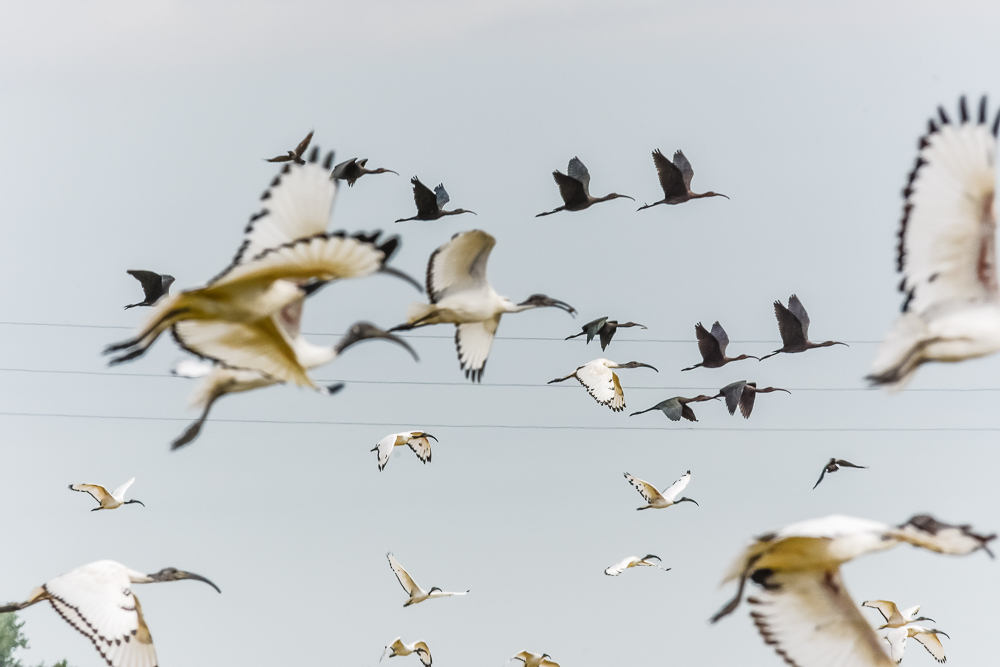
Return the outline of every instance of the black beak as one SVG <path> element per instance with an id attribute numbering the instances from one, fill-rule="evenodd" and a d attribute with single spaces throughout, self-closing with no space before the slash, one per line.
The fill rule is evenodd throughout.
<path id="1" fill-rule="evenodd" d="M 351 346 L 362 341 L 377 338 L 384 339 L 395 343 L 403 347 L 413 356 L 415 360 L 419 361 L 419 357 L 409 344 L 402 339 L 367 322 L 358 322 L 352 326 L 348 333 L 338 343 L 336 347 L 336 351 L 338 355 Z"/>
<path id="2" fill-rule="evenodd" d="M 221 591 L 213 582 L 206 578 L 196 574 L 188 572 L 178 571 L 176 575 L 177 579 L 188 579 L 200 581 L 206 583 L 216 590 L 221 595 Z"/>

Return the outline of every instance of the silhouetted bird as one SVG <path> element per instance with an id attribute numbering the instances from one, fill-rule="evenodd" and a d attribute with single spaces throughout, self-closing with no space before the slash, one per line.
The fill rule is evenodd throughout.
<path id="1" fill-rule="evenodd" d="M 372 170 L 365 169 L 365 166 L 368 160 L 364 159 L 352 158 L 352 159 L 342 162 L 335 166 L 331 174 L 331 179 L 342 180 L 346 180 L 349 187 L 353 187 L 354 183 L 364 175 L 373 174 L 392 173 L 398 175 L 398 173 L 392 170 L 384 168 L 379 168 Z"/>
<path id="2" fill-rule="evenodd" d="M 569 336 L 564 339 L 567 340 L 586 335 L 586 343 L 589 344 L 595 336 L 599 336 L 601 345 L 603 351 L 610 343 L 618 328 L 640 327 L 647 330 L 647 326 L 632 322 L 620 323 L 615 320 L 610 320 L 606 317 L 602 317 L 583 325 L 581 333 Z"/>
<path id="3" fill-rule="evenodd" d="M 305 161 L 302 157 L 309 145 L 313 135 L 312 130 L 298 145 L 294 151 L 287 151 L 286 155 L 274 157 L 265 160 L 272 163 L 289 162 L 294 162 L 300 165 L 304 165 Z"/>
<path id="4" fill-rule="evenodd" d="M 438 185 L 433 192 L 419 181 L 418 177 L 414 176 L 411 180 L 413 187 L 413 195 L 417 210 L 417 215 L 403 219 L 398 219 L 394 222 L 410 221 L 415 220 L 430 221 L 439 219 L 445 216 L 469 213 L 476 215 L 474 211 L 462 209 L 444 210 L 443 206 L 449 202 L 450 198 L 442 183 Z"/>
<path id="5" fill-rule="evenodd" d="M 867 468 L 867 466 L 860 466 L 841 459 L 831 458 L 827 464 L 824 467 L 820 477 L 812 489 L 815 489 L 823 479 L 826 473 L 832 473 L 838 471 L 840 467 L 863 468 Z"/>
<path id="6" fill-rule="evenodd" d="M 641 207 L 636 210 L 643 210 L 661 204 L 669 204 L 673 205 L 683 203 L 693 199 L 720 196 L 727 198 L 728 196 L 710 191 L 703 193 L 695 193 L 690 190 L 690 184 L 694 174 L 691 164 L 680 150 L 674 152 L 673 163 L 656 148 L 652 153 L 661 187 L 664 193 L 664 199 Z"/>
<path id="7" fill-rule="evenodd" d="M 541 217 L 561 211 L 579 211 L 587 209 L 593 204 L 618 198 L 627 198 L 634 201 L 632 197 L 615 193 L 611 193 L 603 197 L 595 198 L 589 194 L 590 173 L 579 159 L 575 157 L 569 161 L 567 172 L 565 175 L 557 170 L 551 173 L 558 186 L 564 205 L 550 211 L 537 214 L 536 217 Z"/>
<path id="8" fill-rule="evenodd" d="M 137 279 L 140 283 L 144 293 L 144 299 L 140 302 L 127 305 L 123 309 L 128 309 L 139 306 L 153 306 L 160 298 L 169 293 L 170 287 L 175 280 L 173 276 L 142 270 L 128 270 L 127 273 Z"/>

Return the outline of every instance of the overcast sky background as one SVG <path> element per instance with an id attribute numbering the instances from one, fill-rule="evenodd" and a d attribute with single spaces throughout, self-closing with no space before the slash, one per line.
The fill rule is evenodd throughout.
<path id="1" fill-rule="evenodd" d="M 838 512 L 897 524 L 922 511 L 989 532 L 999 529 L 996 432 L 997 422 L 1000 358 L 923 369 L 901 396 L 863 390 L 874 348 L 899 310 L 893 254 L 903 187 L 927 119 L 941 103 L 954 113 L 959 95 L 991 94 L 991 114 L 1000 102 L 996 2 L 847 2 L 529 2 L 8 2 L 0 8 L 0 157 L 4 222 L 0 227 L 0 398 L 6 507 L 0 563 L 0 600 L 21 600 L 36 585 L 88 562 L 109 558 L 150 573 L 171 565 L 210 577 L 224 593 L 191 582 L 138 588 L 162 665 L 374 664 L 393 637 L 427 640 L 437 665 L 497 665 L 523 649 L 549 653 L 564 666 L 610 664 L 779 665 L 741 610 L 713 627 L 706 621 L 732 594 L 717 583 L 750 536 L 799 520 Z M 289 149 L 313 128 L 317 146 L 401 172 L 366 178 L 340 192 L 331 227 L 400 233 L 404 244 L 392 264 L 421 279 L 430 252 L 458 231 L 482 227 L 498 239 L 488 270 L 495 289 L 517 301 L 539 291 L 575 305 L 578 318 L 550 309 L 504 317 L 481 387 L 463 381 L 449 327 L 425 328 L 413 336 L 420 364 L 394 346 L 369 342 L 315 375 L 349 384 L 334 398 L 282 386 L 223 399 L 212 413 L 219 420 L 306 421 L 310 425 L 209 421 L 195 445 L 171 454 L 167 445 L 195 415 L 185 407 L 193 382 L 165 376 L 181 353 L 165 338 L 142 360 L 108 371 L 99 351 L 143 321 L 143 310 L 121 311 L 141 294 L 126 268 L 172 273 L 179 288 L 201 284 L 228 263 L 275 167 L 260 159 Z M 981 553 L 959 560 L 902 547 L 845 567 L 854 600 L 890 598 L 938 619 L 951 665 L 984 665 L 994 658 L 1000 566 Z M 732 338 L 731 354 L 767 352 L 779 346 L 771 302 L 796 292 L 812 315 L 812 338 L 857 341 L 843 347 L 678 373 L 698 359 L 692 325 L 720 320 Z M 376 277 L 332 286 L 308 303 L 304 331 L 334 335 L 361 318 L 390 327 L 418 293 L 397 279 Z M 740 378 L 794 390 L 759 397 L 751 420 L 729 416 L 721 402 L 694 406 L 700 422 L 674 424 L 658 413 L 625 417 L 670 396 L 711 391 Z M 104 664 L 89 644 L 45 605 L 26 610 L 27 664 L 68 658 L 75 667 Z M 657 366 L 621 372 L 628 407 L 624 416 L 598 406 L 579 385 L 544 383 L 600 356 Z M 695 168 L 694 188 L 731 196 L 635 213 L 636 205 L 661 198 L 649 151 L 683 149 Z M 536 220 L 561 202 L 550 174 L 576 154 L 590 167 L 594 195 L 615 191 L 636 197 Z M 391 223 L 414 213 L 408 178 L 416 173 L 429 186 L 444 181 L 454 205 L 479 212 L 430 223 Z M 379 474 L 371 447 L 388 432 L 421 427 L 438 437 L 431 465 L 402 452 Z M 692 505 L 642 513 L 624 470 L 664 488 L 690 468 Z M 136 506 L 91 514 L 91 499 L 65 490 L 69 482 L 119 484 L 134 474 Z M 649 326 L 620 332 L 606 353 L 579 340 L 510 340 L 503 337 L 563 338 L 603 314 Z M 384 558 L 391 550 L 421 585 L 472 593 L 409 607 Z M 673 571 L 634 570 L 610 579 L 601 570 L 627 555 L 658 554 Z M 837 473 L 810 490 L 831 455 L 871 467 Z M 908 665 L 935 665 L 919 646 L 909 646 Z M 9 322 L 93 325 L 120 329 L 14 325 Z M 10 413 L 108 416 L 115 419 L 19 416 Z"/>

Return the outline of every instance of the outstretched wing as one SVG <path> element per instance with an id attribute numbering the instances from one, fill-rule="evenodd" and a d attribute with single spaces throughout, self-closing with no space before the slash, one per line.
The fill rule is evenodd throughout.
<path id="1" fill-rule="evenodd" d="M 438 209 L 442 208 L 450 201 L 450 197 L 442 184 L 440 184 L 434 188 L 435 199 Z"/>
<path id="2" fill-rule="evenodd" d="M 399 434 L 391 434 L 386 436 L 377 443 L 374 449 L 377 453 L 378 465 L 379 471 L 382 471 L 387 464 L 394 448 L 399 439 Z"/>
<path id="3" fill-rule="evenodd" d="M 699 351 L 705 362 L 716 360 L 721 361 L 724 355 L 724 351 L 721 346 L 720 341 L 699 322 L 695 327 L 699 347 Z"/>
<path id="4" fill-rule="evenodd" d="M 682 196 L 686 195 L 687 191 L 680 169 L 667 158 L 659 149 L 655 149 L 652 154 L 657 171 L 660 184 L 666 199 Z"/>
<path id="5" fill-rule="evenodd" d="M 455 342 L 461 367 L 465 372 L 466 377 L 480 383 L 484 370 L 501 317 L 498 315 L 492 319 L 480 322 L 460 324 L 456 326 Z"/>
<path id="6" fill-rule="evenodd" d="M 437 196 L 415 176 L 410 180 L 413 187 L 414 201 L 418 211 L 418 215 L 434 215 L 439 210 Z"/>
<path id="7" fill-rule="evenodd" d="M 330 174 L 329 178 L 337 180 L 343 180 L 347 178 L 346 174 L 349 170 L 352 171 L 356 169 L 357 158 L 352 158 L 350 159 L 339 163 L 335 166 Z"/>
<path id="8" fill-rule="evenodd" d="M 609 576 L 617 576 L 626 570 L 631 562 L 633 562 L 633 557 L 626 557 L 617 563 L 605 569 L 604 573 Z"/>
<path id="9" fill-rule="evenodd" d="M 905 654 L 906 642 L 908 635 L 906 628 L 903 627 L 899 628 L 893 628 L 888 631 L 884 639 L 889 648 L 890 659 L 899 664 Z"/>
<path id="10" fill-rule="evenodd" d="M 414 644 L 414 651 L 418 656 L 424 666 L 425 667 L 431 667 L 432 663 L 432 659 L 431 654 L 427 645 L 424 641 L 419 641 Z"/>
<path id="11" fill-rule="evenodd" d="M 418 437 L 416 438 L 410 438 L 407 444 L 423 464 L 431 461 L 431 449 L 430 440 L 426 437 Z"/>
<path id="12" fill-rule="evenodd" d="M 774 301 L 774 308 L 775 315 L 778 322 L 780 336 L 785 347 L 794 347 L 804 345 L 806 339 L 806 335 L 803 325 L 795 315 L 779 301 Z"/>
<path id="13" fill-rule="evenodd" d="M 740 400 L 744 392 L 746 381 L 737 381 L 722 388 L 720 391 L 724 396 L 729 413 L 733 415 L 740 404 Z"/>
<path id="14" fill-rule="evenodd" d="M 673 163 L 677 168 L 680 171 L 685 189 L 690 190 L 690 186 L 694 173 L 691 164 L 681 150 L 677 150 L 674 154 L 673 159 Z"/>
<path id="15" fill-rule="evenodd" d="M 657 499 L 662 497 L 659 491 L 653 486 L 647 482 L 631 475 L 628 473 L 624 473 L 625 477 L 632 486 L 637 490 L 647 503 L 651 504 Z"/>
<path id="16" fill-rule="evenodd" d="M 124 494 L 128 489 L 135 481 L 136 478 L 134 476 L 112 492 L 112 496 L 116 498 L 123 498 Z"/>
<path id="17" fill-rule="evenodd" d="M 602 364 L 589 363 L 578 368 L 575 372 L 575 376 L 597 402 L 608 407 L 617 412 L 624 409 L 624 398 L 620 383 L 615 373 Z"/>
<path id="18" fill-rule="evenodd" d="M 878 610 L 886 622 L 892 622 L 893 617 L 895 616 L 902 620 L 902 618 L 896 604 L 894 602 L 886 600 L 870 600 L 862 602 L 862 606 Z"/>
<path id="19" fill-rule="evenodd" d="M 70 490 L 87 493 L 100 503 L 102 503 L 104 498 L 111 496 L 103 486 L 91 484 L 75 484 L 69 486 Z"/>
<path id="20" fill-rule="evenodd" d="M 803 305 L 796 295 L 792 294 L 789 298 L 788 303 L 788 310 L 798 319 L 801 324 L 802 331 L 805 338 L 808 338 L 808 329 L 810 324 L 810 320 L 808 314 Z"/>
<path id="21" fill-rule="evenodd" d="M 691 472 L 687 471 L 684 475 L 663 491 L 661 495 L 666 499 L 673 502 L 683 491 L 689 483 L 691 478 Z"/>
<path id="22" fill-rule="evenodd" d="M 141 270 L 127 270 L 127 273 L 137 279 L 140 283 L 147 300 L 154 300 L 163 295 L 162 279 L 161 275 L 151 271 Z"/>
<path id="23" fill-rule="evenodd" d="M 435 250 L 429 260 L 426 279 L 427 292 L 431 303 L 437 303 L 451 293 L 484 288 L 489 285 L 486 273 L 489 256 L 496 242 L 495 238 L 479 229 L 456 234 L 446 243 Z"/>
<path id="24" fill-rule="evenodd" d="M 390 552 L 387 556 L 390 565 L 404 591 L 406 591 L 408 595 L 412 597 L 422 590 L 396 560 Z"/>
<path id="25" fill-rule="evenodd" d="M 725 356 L 728 345 L 730 341 L 726 332 L 719 322 L 717 320 L 713 325 L 710 335 L 718 341 L 719 350 L 721 355 Z"/>
<path id="26" fill-rule="evenodd" d="M 568 162 L 567 175 L 571 178 L 577 180 L 582 185 L 585 192 L 589 193 L 590 176 L 589 171 L 578 157 L 574 157 Z"/>
<path id="27" fill-rule="evenodd" d="M 656 405 L 655 408 L 661 410 L 671 421 L 678 421 L 683 417 L 684 407 L 676 397 L 661 402 Z"/>
<path id="28" fill-rule="evenodd" d="M 936 633 L 925 632 L 916 634 L 913 638 L 917 641 L 934 657 L 937 662 L 942 663 L 946 661 L 943 645 Z"/>
<path id="29" fill-rule="evenodd" d="M 587 191 L 581 182 L 558 171 L 553 171 L 553 177 L 558 186 L 560 191 L 560 195 L 564 202 L 564 207 L 573 207 L 585 204 L 587 200 Z"/>

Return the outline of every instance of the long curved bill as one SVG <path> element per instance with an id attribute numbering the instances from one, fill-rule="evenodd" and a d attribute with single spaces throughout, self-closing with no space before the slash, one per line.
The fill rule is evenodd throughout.
<path id="1" fill-rule="evenodd" d="M 182 571 L 178 571 L 176 575 L 176 579 L 188 579 L 201 581 L 209 585 L 221 594 L 221 590 L 210 580 L 200 575 L 193 573 Z"/>
<path id="2" fill-rule="evenodd" d="M 352 326 L 348 333 L 341 340 L 336 347 L 338 355 L 351 346 L 362 341 L 379 338 L 393 342 L 405 348 L 413 357 L 416 361 L 420 361 L 418 355 L 408 343 L 403 339 L 368 322 L 358 322 Z"/>
<path id="3" fill-rule="evenodd" d="M 393 267 L 384 266 L 377 272 L 381 273 L 391 275 L 399 278 L 407 282 L 416 288 L 421 293 L 425 292 L 423 286 L 413 278 L 404 272 Z"/>

